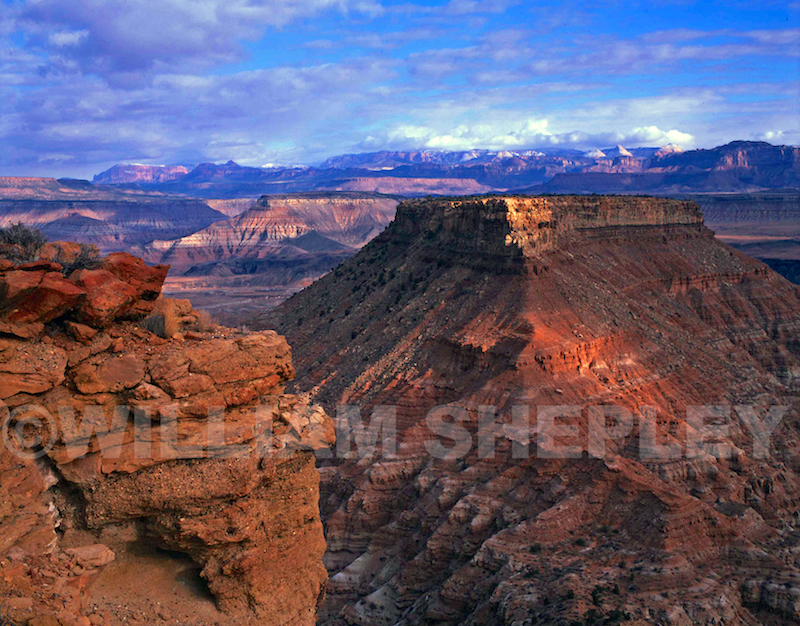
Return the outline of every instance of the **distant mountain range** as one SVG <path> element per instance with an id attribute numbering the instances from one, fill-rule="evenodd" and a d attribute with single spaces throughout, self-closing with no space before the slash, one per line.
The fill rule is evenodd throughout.
<path id="1" fill-rule="evenodd" d="M 232 161 L 223 164 L 203 163 L 190 170 L 177 166 L 118 165 L 93 177 L 95 185 L 112 185 L 134 191 L 153 191 L 207 198 L 239 198 L 290 192 L 323 191 L 366 191 L 410 196 L 437 195 L 457 195 L 504 191 L 540 193 L 637 193 L 746 192 L 800 187 L 800 147 L 776 146 L 763 142 L 735 141 L 712 149 L 684 151 L 677 146 L 627 148 L 622 145 L 586 152 L 569 149 L 510 151 L 471 150 L 467 151 L 385 151 L 332 157 L 318 167 L 244 167 Z"/>

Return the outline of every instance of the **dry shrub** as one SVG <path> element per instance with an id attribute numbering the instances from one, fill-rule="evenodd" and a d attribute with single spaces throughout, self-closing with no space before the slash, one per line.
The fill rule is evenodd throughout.
<path id="1" fill-rule="evenodd" d="M 47 242 L 47 237 L 41 233 L 38 229 L 27 227 L 23 223 L 19 222 L 6 228 L 0 228 L 0 242 L 7 250 L 6 255 L 12 262 L 21 263 L 37 260 L 39 252 Z"/>
<path id="2" fill-rule="evenodd" d="M 101 261 L 97 247 L 90 245 L 81 242 L 78 252 L 73 256 L 67 254 L 61 246 L 57 246 L 59 251 L 54 260 L 62 265 L 62 274 L 67 277 L 74 271 L 82 269 L 96 269 L 101 265 Z"/>
<path id="3" fill-rule="evenodd" d="M 217 324 L 215 318 L 207 311 L 201 309 L 197 311 L 197 317 L 196 326 L 199 331 L 203 332 L 211 330 Z"/>
<path id="4" fill-rule="evenodd" d="M 139 324 L 145 330 L 153 334 L 162 338 L 166 338 L 165 323 L 165 316 L 160 313 L 154 313 L 142 319 Z"/>
<path id="5" fill-rule="evenodd" d="M 142 328 L 164 339 L 169 339 L 179 332 L 179 320 L 173 307 L 165 307 L 164 312 L 158 313 L 154 313 L 144 318 L 140 323 Z"/>

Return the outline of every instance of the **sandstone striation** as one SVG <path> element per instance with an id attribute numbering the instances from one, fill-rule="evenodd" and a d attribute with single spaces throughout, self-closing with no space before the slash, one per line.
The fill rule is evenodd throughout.
<path id="1" fill-rule="evenodd" d="M 170 593 L 153 582 L 123 575 L 143 546 L 188 556 L 198 566 L 217 607 L 212 623 L 311 626 L 324 596 L 328 576 L 321 560 L 325 547 L 318 507 L 318 482 L 313 451 L 327 448 L 334 440 L 332 421 L 305 397 L 284 394 L 284 386 L 294 375 L 290 349 L 284 338 L 271 331 L 252 333 L 194 323 L 197 317 L 182 303 L 158 298 L 167 267 L 147 267 L 141 260 L 121 252 L 105 258 L 97 269 L 80 269 L 64 278 L 59 265 L 46 261 L 0 267 L 0 423 L 4 437 L 0 452 L 0 616 L 12 624 L 78 626 L 122 623 L 135 618 L 147 624 L 167 623 L 194 611 L 192 604 L 167 609 Z M 167 339 L 149 333 L 137 320 L 152 310 L 176 316 L 183 331 Z M 122 595 L 106 613 L 91 589 L 103 583 L 112 567 Z M 141 588 L 164 603 L 127 607 L 126 584 L 131 598 Z"/>
<path id="2" fill-rule="evenodd" d="M 268 260 L 283 260 L 301 266 L 323 254 L 329 264 L 317 270 L 316 278 L 377 235 L 393 218 L 397 200 L 384 196 L 351 193 L 333 194 L 318 193 L 297 195 L 264 196 L 251 208 L 230 219 L 219 222 L 180 239 L 165 241 L 157 240 L 144 247 L 141 252 L 148 261 L 170 264 L 182 273 L 191 268 L 208 274 L 211 266 L 218 271 L 224 267 L 235 270 L 235 265 L 225 262 L 232 259 L 264 260 L 265 270 L 270 270 Z"/>
<path id="3" fill-rule="evenodd" d="M 800 291 L 767 267 L 714 239 L 694 202 L 638 197 L 500 197 L 408 201 L 400 204 L 394 223 L 350 260 L 261 319 L 261 323 L 285 334 L 293 346 L 299 384 L 330 411 L 340 404 L 357 404 L 366 423 L 376 406 L 396 406 L 397 454 L 380 454 L 386 435 L 373 430 L 379 452 L 361 459 L 357 448 L 323 468 L 321 508 L 328 542 L 329 593 L 321 624 L 560 624 L 589 623 L 732 624 L 791 623 L 800 618 L 796 596 L 800 477 L 797 473 Z M 729 432 L 716 441 L 731 450 L 723 459 L 690 443 L 689 407 L 726 404 Z M 605 454 L 588 454 L 590 407 L 619 406 L 632 414 L 631 431 L 606 441 Z M 575 430 L 557 439 L 559 445 L 578 445 L 574 458 L 546 458 L 538 406 L 569 405 L 572 414 L 557 421 Z M 771 406 L 788 406 L 764 459 L 756 451 L 743 416 L 731 406 L 750 407 L 761 420 Z M 457 430 L 434 430 L 427 411 L 440 405 L 452 408 Z M 674 458 L 641 445 L 649 434 L 679 450 Z M 459 432 L 467 446 L 444 457 L 430 454 L 431 441 L 453 450 Z M 478 433 L 492 433 L 493 453 L 478 449 Z M 514 420 L 514 407 L 527 409 L 528 419 Z"/>
<path id="4" fill-rule="evenodd" d="M 190 234 L 226 217 L 224 213 L 215 210 L 203 201 L 182 197 L 171 197 L 155 192 L 146 192 L 136 189 L 121 189 L 91 185 L 88 181 L 0 177 L 0 227 L 4 228 L 18 222 L 39 228 L 52 240 L 62 239 L 95 245 L 105 252 L 128 251 L 134 246 L 159 238 L 173 238 Z"/>

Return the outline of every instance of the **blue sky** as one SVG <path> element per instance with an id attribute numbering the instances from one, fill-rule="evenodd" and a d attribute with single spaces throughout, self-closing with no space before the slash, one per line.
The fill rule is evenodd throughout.
<path id="1" fill-rule="evenodd" d="M 685 148 L 709 147 L 737 139 L 759 139 L 778 144 L 800 144 L 800 2 L 689 2 L 684 0 L 517 2 L 510 0 L 446 0 L 431 2 L 381 0 L 4 0 L 0 17 L 0 99 L 0 175 L 90 176 L 117 162 L 187 165 L 232 159 L 247 165 L 315 163 L 335 154 L 390 149 L 517 149 L 560 146 L 587 149 L 621 143 L 629 147 L 675 143 Z"/>

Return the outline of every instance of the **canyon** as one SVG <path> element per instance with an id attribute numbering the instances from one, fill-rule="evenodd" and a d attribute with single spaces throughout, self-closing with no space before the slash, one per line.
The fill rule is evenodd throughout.
<path id="1" fill-rule="evenodd" d="M 220 221 L 187 236 L 173 240 L 156 240 L 141 248 L 141 256 L 149 261 L 170 264 L 177 274 L 194 268 L 199 272 L 219 271 L 221 265 L 230 259 L 261 259 L 287 253 L 342 252 L 351 254 L 381 232 L 394 216 L 397 200 L 391 197 L 346 193 L 334 194 L 308 194 L 264 196 L 249 209 L 228 220 Z"/>
<path id="2" fill-rule="evenodd" d="M 40 229 L 49 239 L 75 241 L 95 246 L 103 253 L 126 251 L 145 259 L 148 263 L 172 265 L 164 290 L 167 295 L 192 298 L 196 304 L 213 312 L 219 320 L 239 325 L 243 319 L 279 302 L 310 283 L 349 256 L 390 222 L 398 200 L 392 196 L 362 192 L 326 192 L 265 196 L 261 198 L 195 199 L 71 180 L 0 178 L 0 229 L 18 222 Z M 145 179 L 162 180 L 147 168 L 134 170 Z M 114 170 L 119 177 L 131 169 Z"/>
<path id="3" fill-rule="evenodd" d="M 173 296 L 190 297 L 196 305 L 212 312 L 218 319 L 237 324 L 276 304 L 311 283 L 350 256 L 384 229 L 394 216 L 397 199 L 385 195 L 343 192 L 334 194 L 328 192 L 264 196 L 249 209 L 227 220 L 219 221 L 188 236 L 173 240 L 157 240 L 130 250 L 150 263 L 170 264 L 171 272 L 165 286 L 165 293 Z"/>
<path id="4" fill-rule="evenodd" d="M 166 299 L 160 294 L 168 267 L 148 267 L 141 259 L 118 252 L 67 273 L 62 263 L 74 262 L 81 249 L 76 243 L 50 243 L 40 250 L 37 260 L 19 264 L 7 259 L 14 246 L 0 247 L 0 414 L 4 442 L 0 449 L 0 621 L 10 625 L 55 626 L 191 623 L 198 626 L 251 624 L 311 626 L 326 592 L 327 574 L 321 560 L 325 545 L 318 504 L 318 474 L 313 453 L 334 443 L 333 423 L 323 410 L 303 396 L 286 394 L 283 387 L 294 377 L 291 351 L 284 338 L 271 331 L 253 333 L 210 324 L 188 302 Z M 155 335 L 142 320 L 161 316 L 163 331 Z"/>
<path id="5" fill-rule="evenodd" d="M 185 237 L 139 246 L 150 264 L 120 251 L 75 268 L 81 245 L 49 242 L 32 262 L 22 263 L 6 243 L 0 258 L 0 418 L 39 458 L 0 449 L 0 588 L 0 617 L 32 626 L 187 622 L 203 625 L 278 624 L 342 626 L 385 624 L 790 624 L 800 619 L 798 430 L 800 378 L 800 290 L 768 267 L 717 239 L 707 223 L 727 237 L 744 223 L 756 238 L 795 223 L 796 196 L 784 191 L 755 194 L 707 194 L 679 199 L 630 196 L 485 196 L 404 200 L 353 193 L 268 196 L 230 217 Z M 323 259 L 342 255 L 315 282 L 270 311 L 258 300 L 248 330 L 221 327 L 196 310 L 197 302 L 164 297 L 168 262 L 175 262 L 185 281 L 238 280 L 238 264 L 276 263 L 282 254 Z M 704 428 L 688 417 L 695 406 L 727 407 L 727 430 L 703 447 Z M 587 444 L 599 411 L 603 420 L 630 417 L 630 430 L 604 438 L 602 454 Z M 557 446 L 577 445 L 577 453 L 555 455 L 540 407 L 562 406 Z M 778 415 L 767 456 L 758 451 L 751 432 Z M 152 333 L 143 320 L 160 316 L 175 323 L 173 331 Z M 225 436 L 219 440 L 209 430 L 219 409 Z M 655 443 L 679 454 L 653 453 Z"/>
<path id="6" fill-rule="evenodd" d="M 789 624 L 800 619 L 798 576 L 798 423 L 800 290 L 762 263 L 716 240 L 693 201 L 638 197 L 572 196 L 485 196 L 404 201 L 392 224 L 353 257 L 258 320 L 256 327 L 275 328 L 292 344 L 297 386 L 338 419 L 339 444 L 357 444 L 351 452 L 323 462 L 320 505 L 328 546 L 325 562 L 331 577 L 319 622 L 326 625 L 662 623 L 667 624 Z M 632 416 L 630 431 L 607 440 L 604 454 L 587 453 L 589 425 L 598 406 L 604 418 L 616 415 L 611 405 Z M 728 454 L 692 444 L 702 428 L 688 417 L 694 406 L 723 405 L 729 430 L 714 439 Z M 579 446 L 570 457 L 537 454 L 547 445 L 540 407 L 563 406 L 559 444 Z M 748 427 L 776 407 L 785 407 L 766 456 L 757 451 Z M 679 454 L 651 454 L 640 443 L 648 435 Z M 386 406 L 394 407 L 397 441 L 378 428 L 387 422 Z M 340 405 L 355 406 L 370 429 L 364 431 L 351 410 L 336 414 Z M 432 422 L 428 412 L 437 407 L 451 420 Z"/>
<path id="7" fill-rule="evenodd" d="M 97 187 L 85 181 L 61 180 L 41 178 L 7 178 L 0 178 L 0 228 L 19 222 L 38 228 L 53 240 L 80 241 L 94 245 L 106 252 L 124 251 L 135 245 L 151 241 L 157 237 L 178 237 L 190 234 L 226 217 L 222 212 L 213 209 L 204 202 L 193 199 L 171 197 L 155 192 L 120 190 L 109 187 Z"/>
<path id="8" fill-rule="evenodd" d="M 344 248 L 319 238 L 350 229 L 347 223 L 316 228 L 322 205 L 333 216 L 340 204 L 363 202 L 375 211 L 368 219 L 374 235 L 390 221 L 393 207 L 402 197 L 475 194 L 521 189 L 524 193 L 645 193 L 696 200 L 707 214 L 707 222 L 724 240 L 759 258 L 795 281 L 800 270 L 800 252 L 795 235 L 785 235 L 788 214 L 798 214 L 797 190 L 776 188 L 799 186 L 797 148 L 739 141 L 712 149 L 683 151 L 677 146 L 627 149 L 621 146 L 586 152 L 555 148 L 514 151 L 389 151 L 333 157 L 316 167 L 243 167 L 232 161 L 223 164 L 205 163 L 195 167 L 119 164 L 95 176 L 94 183 L 66 179 L 0 178 L 0 228 L 20 221 L 42 230 L 50 239 L 77 241 L 97 246 L 103 252 L 128 251 L 153 262 L 173 265 L 165 292 L 172 296 L 190 297 L 228 323 L 237 324 L 299 291 L 358 249 L 362 242 L 333 239 Z M 318 231 L 303 239 L 287 236 L 281 241 L 261 228 L 267 196 L 272 199 L 271 229 Z M 281 202 L 287 209 L 279 216 L 275 202 Z M 255 232 L 263 234 L 264 241 L 254 241 Z M 311 222 L 303 225 L 307 213 Z"/>

